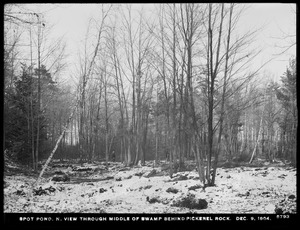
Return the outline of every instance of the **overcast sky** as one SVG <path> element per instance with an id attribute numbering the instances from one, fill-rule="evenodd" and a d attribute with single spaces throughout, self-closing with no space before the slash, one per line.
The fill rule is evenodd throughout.
<path id="1" fill-rule="evenodd" d="M 241 30 L 257 29 L 263 26 L 263 28 L 257 37 L 256 43 L 258 47 L 263 47 L 263 51 L 253 64 L 258 66 L 276 55 L 285 49 L 280 47 L 287 47 L 291 42 L 290 38 L 281 39 L 287 35 L 296 35 L 296 19 L 295 14 L 296 8 L 296 4 L 276 4 L 266 3 L 264 4 L 247 4 L 248 8 L 242 16 L 240 25 L 242 25 Z M 69 63 L 74 65 L 78 51 L 78 48 L 84 39 L 86 32 L 89 19 L 93 16 L 97 15 L 97 10 L 100 10 L 93 4 L 30 4 L 30 8 L 38 12 L 44 12 L 46 16 L 46 20 L 51 24 L 55 24 L 53 29 L 52 36 L 59 36 L 64 35 L 67 42 L 67 48 L 69 55 Z M 288 60 L 291 56 L 296 54 L 296 47 L 294 46 L 283 55 L 276 58 L 265 67 L 262 72 L 272 76 L 274 79 L 278 80 L 285 70 L 288 64 Z M 149 9 L 149 13 L 153 8 L 153 4 L 143 4 L 145 11 Z"/>

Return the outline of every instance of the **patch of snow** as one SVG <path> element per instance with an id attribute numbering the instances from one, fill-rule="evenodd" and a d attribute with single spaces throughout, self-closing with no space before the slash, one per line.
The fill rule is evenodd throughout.
<path id="1" fill-rule="evenodd" d="M 112 162 L 107 169 L 104 163 L 90 164 L 82 164 L 80 169 L 91 168 L 89 172 L 72 173 L 75 167 L 54 168 L 69 174 L 72 181 L 66 183 L 51 181 L 51 176 L 41 179 L 39 187 L 46 190 L 52 187 L 55 191 L 37 196 L 33 195 L 28 202 L 27 197 L 28 192 L 36 178 L 21 175 L 4 177 L 7 185 L 4 189 L 4 212 L 96 212 L 129 213 L 184 213 L 188 212 L 203 213 L 274 213 L 275 204 L 291 194 L 296 194 L 296 171 L 291 169 L 278 167 L 258 168 L 243 167 L 226 169 L 218 167 L 216 179 L 216 186 L 208 187 L 204 191 L 200 188 L 193 190 L 189 190 L 190 186 L 200 186 L 199 176 L 196 171 L 176 172 L 171 179 L 160 167 L 151 167 L 153 163 L 138 167 L 126 168 L 120 163 Z M 205 199 L 208 203 L 207 209 L 196 210 L 180 207 L 174 207 L 171 203 L 188 194 L 192 194 L 198 199 Z M 159 202 L 150 203 L 146 200 L 156 197 Z M 170 192 L 173 188 L 177 193 Z M 182 178 L 180 181 L 175 178 Z"/>

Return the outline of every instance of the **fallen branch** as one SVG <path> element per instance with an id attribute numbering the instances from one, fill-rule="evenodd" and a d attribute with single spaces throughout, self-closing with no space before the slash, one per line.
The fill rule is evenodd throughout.
<path id="1" fill-rule="evenodd" d="M 38 184 L 43 174 L 55 153 L 65 133 L 68 128 L 70 121 L 71 121 L 76 110 L 77 104 L 73 109 L 73 110 L 66 123 L 65 127 L 64 127 L 62 132 L 57 141 L 55 146 L 46 162 L 43 167 L 37 179 L 33 184 L 32 189 Z"/>
<path id="2" fill-rule="evenodd" d="M 65 133 L 68 128 L 69 124 L 73 117 L 77 108 L 80 104 L 82 96 L 84 93 L 88 80 L 93 68 L 97 54 L 98 54 L 100 41 L 103 30 L 104 24 L 104 22 L 111 8 L 111 5 L 107 12 L 104 13 L 103 7 L 102 10 L 103 16 L 100 28 L 99 29 L 97 40 L 97 45 L 96 45 L 92 59 L 90 62 L 89 67 L 86 72 L 82 75 L 86 76 L 84 79 L 83 84 L 80 91 L 80 95 L 76 101 L 71 114 L 66 122 L 66 124 L 63 129 L 63 130 L 58 139 L 55 146 L 46 162 L 41 171 L 37 179 L 33 184 L 32 187 L 29 192 L 28 197 L 28 198 L 31 197 L 33 189 L 38 185 L 41 178 L 43 174 L 55 153 Z"/>

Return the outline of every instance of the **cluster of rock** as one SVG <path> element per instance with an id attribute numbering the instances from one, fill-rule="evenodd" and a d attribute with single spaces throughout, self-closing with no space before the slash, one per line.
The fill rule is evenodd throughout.
<path id="1" fill-rule="evenodd" d="M 287 196 L 278 203 L 275 207 L 275 213 L 278 214 L 295 214 L 297 212 L 296 205 L 296 196 L 292 194 Z"/>
<path id="2" fill-rule="evenodd" d="M 208 202 L 204 199 L 200 199 L 195 197 L 195 195 L 191 193 L 186 193 L 188 194 L 183 194 L 177 198 L 175 199 L 171 199 L 163 198 L 158 196 L 154 196 L 150 197 L 148 195 L 146 199 L 150 204 L 154 203 L 171 204 L 171 206 L 184 208 L 201 210 L 202 209 L 206 209 L 208 206 Z M 167 192 L 171 192 L 173 193 L 176 192 L 172 189 L 168 189 L 169 191 Z"/>

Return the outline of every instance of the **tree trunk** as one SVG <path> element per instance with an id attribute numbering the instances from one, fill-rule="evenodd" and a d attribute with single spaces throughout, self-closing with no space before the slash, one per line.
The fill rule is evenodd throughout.
<path id="1" fill-rule="evenodd" d="M 262 126 L 263 116 L 261 116 L 260 124 L 258 133 L 258 137 L 257 137 L 253 152 L 252 153 L 251 158 L 249 162 L 249 164 L 251 164 L 254 158 L 258 144 L 260 139 Z"/>
<path id="2" fill-rule="evenodd" d="M 35 165 L 34 169 L 35 171 L 38 170 L 38 164 L 39 150 L 40 132 L 40 118 L 41 96 L 41 57 L 40 53 L 41 43 L 40 39 L 41 27 L 41 23 L 39 17 L 39 15 L 37 15 L 38 19 L 38 58 L 38 98 L 37 117 L 37 129 L 36 136 L 37 134 L 36 140 L 36 144 L 35 161 Z"/>
<path id="3" fill-rule="evenodd" d="M 215 161 L 214 161 L 212 177 L 211 184 L 215 184 L 215 180 L 217 167 L 219 154 L 221 145 L 221 139 L 223 131 L 223 120 L 224 114 L 226 110 L 225 105 L 225 98 L 227 82 L 228 67 L 229 53 L 230 44 L 231 32 L 231 24 L 233 9 L 233 3 L 230 8 L 229 25 L 227 38 L 226 51 L 225 64 L 224 77 L 223 88 L 221 106 L 220 116 L 219 131 L 218 142 L 217 149 L 215 153 Z M 222 5 L 222 12 L 224 9 L 224 5 Z M 222 17 L 223 19 L 223 14 Z"/>
<path id="4" fill-rule="evenodd" d="M 105 75 L 104 90 L 104 94 L 105 110 L 105 155 L 106 167 L 108 167 L 109 156 L 109 152 L 108 137 L 109 133 L 108 120 L 108 106 L 107 89 L 106 73 L 104 73 Z"/>

